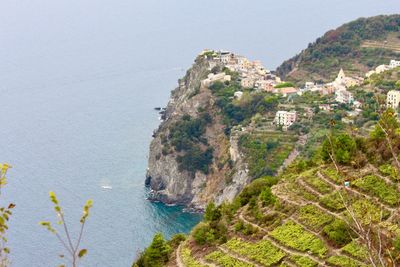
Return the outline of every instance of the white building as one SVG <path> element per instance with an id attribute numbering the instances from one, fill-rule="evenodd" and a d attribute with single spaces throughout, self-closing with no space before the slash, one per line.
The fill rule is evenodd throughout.
<path id="1" fill-rule="evenodd" d="M 231 76 L 230 75 L 226 75 L 223 71 L 222 73 L 215 74 L 211 73 L 208 75 L 207 79 L 206 79 L 201 82 L 203 86 L 205 86 L 207 87 L 213 83 L 217 81 L 229 81 L 231 80 Z"/>
<path id="2" fill-rule="evenodd" d="M 400 67 L 400 61 L 392 60 L 391 59 L 389 66 L 390 69 L 397 68 L 395 67 Z"/>
<path id="3" fill-rule="evenodd" d="M 294 111 L 279 111 L 277 112 L 275 117 L 274 122 L 276 125 L 289 127 L 290 126 L 296 121 L 297 115 L 296 111 L 292 110 Z"/>
<path id="4" fill-rule="evenodd" d="M 242 97 L 243 96 L 243 92 L 241 91 L 236 91 L 234 94 L 234 98 L 240 100 Z"/>
<path id="5" fill-rule="evenodd" d="M 387 99 L 386 101 L 387 107 L 390 107 L 396 110 L 399 106 L 400 102 L 400 91 L 392 90 L 390 91 L 389 91 L 387 95 Z"/>
<path id="6" fill-rule="evenodd" d="M 337 90 L 335 93 L 335 100 L 340 103 L 348 104 L 352 104 L 354 102 L 354 98 L 351 92 L 350 92 L 346 90 L 340 89 L 342 90 Z"/>

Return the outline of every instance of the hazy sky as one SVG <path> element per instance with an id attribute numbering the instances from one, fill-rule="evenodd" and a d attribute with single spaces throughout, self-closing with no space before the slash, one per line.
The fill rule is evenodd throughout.
<path id="1" fill-rule="evenodd" d="M 251 1 L 237 0 L 220 0 L 194 1 L 172 0 L 121 1 L 111 0 L 1 0 L 0 5 L 0 75 L 2 70 L 10 71 L 14 68 L 23 68 L 33 63 L 40 68 L 54 68 L 79 62 L 82 67 L 94 69 L 94 64 L 121 63 L 138 60 L 137 64 L 147 68 L 157 65 L 152 58 L 168 62 L 173 65 L 189 65 L 196 53 L 204 48 L 221 48 L 233 50 L 253 58 L 261 58 L 269 68 L 274 68 L 285 59 L 293 55 L 327 30 L 359 17 L 385 14 L 400 13 L 400 4 L 398 0 L 336 0 L 332 1 L 310 0 L 301 1 L 295 0 L 272 1 L 268 0 Z M 98 62 L 99 56 L 103 59 Z"/>

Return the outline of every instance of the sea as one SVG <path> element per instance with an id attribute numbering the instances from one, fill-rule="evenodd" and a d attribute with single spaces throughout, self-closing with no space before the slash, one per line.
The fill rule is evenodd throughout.
<path id="1" fill-rule="evenodd" d="M 0 0 L 0 161 L 13 165 L 8 174 L 8 182 L 0 197 L 2 207 L 11 202 L 16 204 L 7 235 L 12 267 L 45 267 L 68 263 L 60 256 L 66 253 L 56 237 L 38 225 L 38 221 L 51 221 L 62 232 L 48 196 L 49 191 L 55 191 L 62 207 L 73 240 L 77 238 L 82 207 L 87 199 L 92 199 L 94 203 L 84 231 L 82 247 L 89 250 L 78 266 L 124 267 L 130 266 L 139 253 L 150 243 L 154 234 L 160 232 L 167 238 L 178 232 L 188 233 L 201 218 L 201 214 L 185 213 L 181 207 L 149 202 L 144 182 L 152 133 L 159 125 L 159 115 L 154 107 L 164 107 L 168 102 L 171 90 L 177 86 L 177 80 L 184 75 L 198 53 L 205 48 L 230 50 L 248 57 L 261 60 L 267 68 L 273 69 L 286 59 L 294 55 L 326 31 L 358 17 L 400 12 L 399 0 L 334 0 L 330 1 L 310 0 L 283 0 L 279 1 L 261 0 L 242 1 L 236 0 L 202 0 L 196 1 L 162 0 Z"/>

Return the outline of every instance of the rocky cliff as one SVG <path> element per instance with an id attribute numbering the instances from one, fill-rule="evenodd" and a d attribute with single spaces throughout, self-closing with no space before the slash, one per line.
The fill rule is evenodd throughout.
<path id="1" fill-rule="evenodd" d="M 216 104 L 216 99 L 208 88 L 202 82 L 214 67 L 222 67 L 205 57 L 198 57 L 193 65 L 179 82 L 179 86 L 172 91 L 170 100 L 166 108 L 162 123 L 155 132 L 150 147 L 148 167 L 146 183 L 152 190 L 150 198 L 167 203 L 173 203 L 185 205 L 191 208 L 202 209 L 209 201 L 213 200 L 218 204 L 226 200 L 232 200 L 250 180 L 237 145 L 238 140 L 237 136 L 239 131 L 233 131 L 228 137 L 224 132 L 224 127 L 221 123 L 220 112 Z M 205 142 L 212 150 L 212 161 L 207 172 L 198 171 L 192 172 L 180 168 L 177 158 L 182 157 L 182 151 L 172 150 L 166 151 L 168 139 L 172 130 L 185 114 L 197 119 L 205 110 L 211 117 L 211 123 L 208 123 L 202 137 L 201 148 Z"/>

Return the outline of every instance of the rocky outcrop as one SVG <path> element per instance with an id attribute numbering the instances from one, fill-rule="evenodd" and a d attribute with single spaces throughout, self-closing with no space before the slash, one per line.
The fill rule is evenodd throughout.
<path id="1" fill-rule="evenodd" d="M 240 131 L 234 130 L 229 138 L 225 135 L 215 98 L 209 89 L 201 83 L 207 76 L 216 63 L 207 59 L 199 57 L 181 80 L 178 87 L 172 91 L 170 100 L 165 110 L 163 121 L 154 134 L 150 147 L 148 167 L 146 178 L 146 183 L 151 189 L 150 199 L 170 203 L 186 205 L 191 208 L 202 209 L 211 199 L 218 204 L 226 200 L 232 200 L 249 181 L 245 164 L 243 162 L 237 144 Z M 212 123 L 208 125 L 204 135 L 208 143 L 213 149 L 213 160 L 208 174 L 198 171 L 194 173 L 179 170 L 177 159 L 179 153 L 175 151 L 171 153 L 163 153 L 163 138 L 168 135 L 172 126 L 186 114 L 194 118 L 199 116 L 200 110 L 207 110 L 212 117 Z"/>

